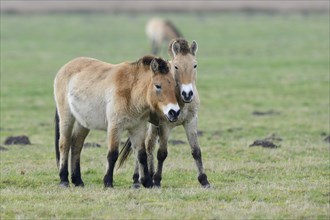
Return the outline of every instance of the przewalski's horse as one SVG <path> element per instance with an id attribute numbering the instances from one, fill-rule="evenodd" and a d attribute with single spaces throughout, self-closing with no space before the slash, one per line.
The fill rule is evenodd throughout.
<path id="1" fill-rule="evenodd" d="M 147 36 L 151 42 L 152 46 L 152 53 L 155 55 L 159 54 L 160 51 L 164 43 L 168 43 L 173 39 L 177 38 L 182 37 L 182 35 L 174 25 L 171 21 L 158 18 L 153 18 L 148 21 L 148 22 L 146 26 L 146 32 Z"/>
<path id="2" fill-rule="evenodd" d="M 163 163 L 166 158 L 168 153 L 167 148 L 168 139 L 170 131 L 176 126 L 183 125 L 191 148 L 192 155 L 196 164 L 198 172 L 198 179 L 202 187 L 208 188 L 210 185 L 208 181 L 203 167 L 201 150 L 198 141 L 197 129 L 198 115 L 198 109 L 200 102 L 196 86 L 197 68 L 196 54 L 197 50 L 197 44 L 194 40 L 189 48 L 189 46 L 187 41 L 183 39 L 175 39 L 170 43 L 168 51 L 170 56 L 172 57 L 171 68 L 175 70 L 175 77 L 177 85 L 176 90 L 176 95 L 181 111 L 178 119 L 175 123 L 170 123 L 164 120 L 159 120 L 159 127 L 153 124 L 149 124 L 148 134 L 145 142 L 147 148 L 148 162 L 150 174 L 153 175 L 153 180 L 154 186 L 160 187 L 162 176 Z M 120 165 L 127 159 L 131 149 L 129 141 L 127 141 L 121 152 Z M 156 173 L 154 170 L 153 154 L 158 137 L 159 135 L 159 148 L 157 154 L 158 163 Z M 138 177 L 139 177 L 137 164 L 133 176 L 133 187 L 139 187 Z"/>
<path id="3" fill-rule="evenodd" d="M 124 130 L 128 131 L 129 137 L 137 151 L 136 159 L 139 163 L 141 183 L 146 187 L 152 187 L 152 182 L 147 165 L 147 156 L 144 142 L 147 129 L 147 122 L 151 112 L 164 120 L 173 122 L 177 120 L 180 110 L 175 94 L 175 81 L 173 76 L 170 72 L 170 64 L 162 59 L 150 56 L 146 56 L 133 63 L 126 62 L 114 65 L 90 58 L 78 58 L 71 61 L 62 67 L 57 74 L 54 83 L 54 92 L 57 110 L 56 121 L 56 154 L 61 186 L 69 186 L 68 173 L 68 155 L 71 148 L 71 173 L 72 183 L 76 186 L 83 186 L 80 169 L 80 156 L 84 140 L 91 129 L 106 130 L 108 139 L 107 170 L 103 180 L 105 187 L 113 187 L 113 171 L 118 155 L 118 146 L 120 142 L 120 136 Z"/>

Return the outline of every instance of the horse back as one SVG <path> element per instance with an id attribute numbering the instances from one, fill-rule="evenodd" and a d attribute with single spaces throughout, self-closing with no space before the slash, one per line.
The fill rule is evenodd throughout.
<path id="1" fill-rule="evenodd" d="M 114 92 L 116 85 L 114 78 L 121 68 L 127 64 L 124 63 L 115 65 L 111 64 L 91 58 L 81 57 L 73 60 L 64 65 L 59 71 L 55 79 L 54 86 L 55 100 L 58 109 L 63 109 L 66 111 L 70 111 L 74 118 L 80 122 L 80 124 L 87 128 L 105 130 L 107 126 L 106 119 L 107 104 L 114 102 Z"/>

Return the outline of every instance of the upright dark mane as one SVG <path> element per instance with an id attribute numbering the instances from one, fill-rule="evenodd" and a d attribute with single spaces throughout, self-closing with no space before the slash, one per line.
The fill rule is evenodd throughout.
<path id="1" fill-rule="evenodd" d="M 162 74 L 167 74 L 169 71 L 169 67 L 167 62 L 161 58 L 157 58 L 157 57 L 149 55 L 147 55 L 134 62 L 131 64 L 137 64 L 137 65 L 141 64 L 145 67 L 147 67 L 149 68 L 153 59 L 155 59 L 157 61 L 158 65 L 158 72 Z"/>
<path id="2" fill-rule="evenodd" d="M 183 36 L 176 27 L 170 20 L 165 20 L 165 24 L 171 28 L 176 35 L 176 37 L 183 37 Z"/>
<path id="3" fill-rule="evenodd" d="M 174 42 L 175 40 L 180 46 L 180 53 L 183 55 L 185 55 L 189 53 L 193 54 L 192 53 L 190 47 L 187 41 L 183 38 L 175 38 L 177 39 L 173 39 L 170 43 L 170 47 L 168 49 L 169 54 L 172 54 L 171 49 L 172 51 L 172 45 Z"/>
<path id="4" fill-rule="evenodd" d="M 167 62 L 161 58 L 156 58 L 157 64 L 158 62 L 158 67 L 159 73 L 164 74 L 170 73 L 169 72 L 169 67 Z"/>

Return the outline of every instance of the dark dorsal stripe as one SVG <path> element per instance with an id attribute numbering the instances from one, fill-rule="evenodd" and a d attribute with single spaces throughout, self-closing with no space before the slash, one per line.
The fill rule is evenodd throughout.
<path id="1" fill-rule="evenodd" d="M 176 37 L 183 37 L 181 33 L 179 31 L 170 20 L 165 20 L 165 24 L 171 28 L 176 35 Z"/>

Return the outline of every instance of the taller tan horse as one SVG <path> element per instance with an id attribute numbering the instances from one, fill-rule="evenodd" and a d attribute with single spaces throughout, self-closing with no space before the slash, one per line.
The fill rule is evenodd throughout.
<path id="1" fill-rule="evenodd" d="M 198 110 L 200 103 L 199 97 L 196 85 L 197 71 L 197 64 L 196 55 L 198 47 L 196 42 L 194 40 L 189 48 L 189 46 L 187 41 L 183 39 L 175 39 L 170 43 L 168 51 L 169 55 L 172 57 L 171 68 L 176 72 L 174 72 L 177 85 L 176 90 L 176 97 L 180 106 L 181 112 L 177 121 L 173 123 L 170 123 L 165 120 L 154 120 L 154 124 L 149 124 L 148 134 L 145 142 L 147 147 L 148 161 L 149 169 L 150 173 L 153 177 L 154 186 L 159 187 L 161 186 L 163 163 L 166 158 L 168 153 L 167 148 L 168 139 L 170 132 L 174 127 L 182 125 L 186 131 L 186 135 L 190 145 L 192 155 L 195 161 L 198 173 L 198 179 L 202 187 L 209 188 L 210 186 L 206 175 L 204 169 L 202 161 L 202 155 L 198 140 L 197 130 L 198 116 Z M 127 158 L 131 149 L 128 141 L 121 152 L 120 163 L 122 165 Z M 154 158 L 153 153 L 159 136 L 159 148 L 157 154 L 158 163 L 156 172 L 155 173 L 153 158 Z M 139 187 L 138 177 L 139 179 L 138 166 L 136 165 L 133 177 L 133 187 Z M 154 125 L 158 123 L 160 125 Z"/>
<path id="2" fill-rule="evenodd" d="M 170 20 L 166 20 L 159 18 L 152 18 L 147 22 L 146 29 L 146 33 L 151 43 L 152 47 L 152 54 L 156 55 L 159 54 L 162 47 L 165 43 L 167 44 L 173 39 L 177 38 L 182 37 L 182 35 L 176 27 Z"/>
<path id="3" fill-rule="evenodd" d="M 131 141 L 137 152 L 136 159 L 139 163 L 140 179 L 144 187 L 152 187 L 152 182 L 147 165 L 147 157 L 144 141 L 146 137 L 147 122 L 151 113 L 170 122 L 177 121 L 180 110 L 175 94 L 175 81 L 170 69 L 169 63 L 160 58 L 147 56 L 131 63 L 126 62 L 114 65 L 91 58 L 78 58 L 71 61 L 62 67 L 57 74 L 54 83 L 54 92 L 57 110 L 56 121 L 56 143 L 57 161 L 59 168 L 60 186 L 69 186 L 68 173 L 68 156 L 71 148 L 71 175 L 72 183 L 76 186 L 83 186 L 80 169 L 80 156 L 84 140 L 91 129 L 106 130 L 108 139 L 107 170 L 103 180 L 105 187 L 113 187 L 113 170 L 118 157 L 118 146 L 120 142 L 120 137 L 123 131 L 127 130 Z"/>

